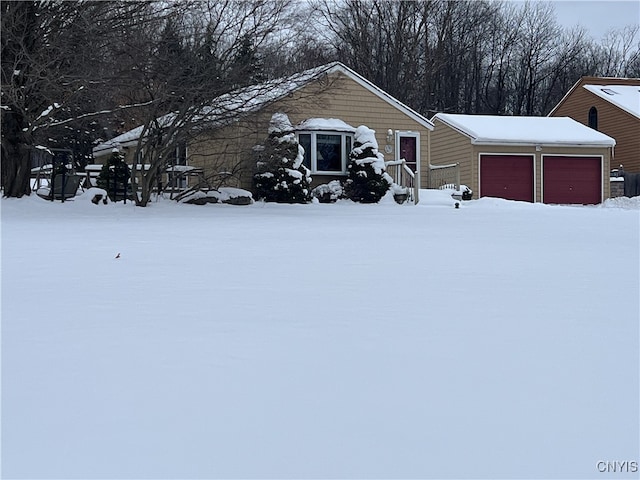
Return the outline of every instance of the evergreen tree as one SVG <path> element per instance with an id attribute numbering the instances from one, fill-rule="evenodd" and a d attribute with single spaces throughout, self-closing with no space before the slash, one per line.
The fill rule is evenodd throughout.
<path id="1" fill-rule="evenodd" d="M 118 151 L 114 150 L 107 162 L 102 168 L 97 180 L 97 186 L 107 191 L 108 196 L 113 202 L 123 198 L 127 194 L 130 171 L 124 160 L 124 156 Z"/>
<path id="2" fill-rule="evenodd" d="M 252 38 L 249 34 L 244 34 L 239 41 L 239 47 L 235 55 L 231 68 L 231 77 L 236 88 L 250 85 L 254 85 L 265 81 L 266 77 L 264 70 L 263 62 L 257 51 L 257 48 L 254 46 Z"/>
<path id="3" fill-rule="evenodd" d="M 387 192 L 391 184 L 390 178 L 386 171 L 383 155 L 378 152 L 378 146 L 375 136 L 375 131 L 365 126 L 359 126 L 356 130 L 354 138 L 354 146 L 350 154 L 350 159 L 348 167 L 348 177 L 344 187 L 344 195 L 353 201 L 363 203 L 377 203 Z"/>
<path id="4" fill-rule="evenodd" d="M 311 180 L 310 171 L 302 164 L 304 156 L 304 149 L 299 144 L 293 132 L 293 128 L 286 114 L 277 113 L 272 116 L 269 128 L 269 134 L 264 146 L 260 152 L 254 177 L 255 194 L 258 199 L 263 199 L 268 202 L 291 203 L 308 203 L 311 199 Z"/>

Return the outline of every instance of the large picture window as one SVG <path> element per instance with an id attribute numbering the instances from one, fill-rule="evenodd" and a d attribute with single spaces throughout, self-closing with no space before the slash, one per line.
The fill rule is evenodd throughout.
<path id="1" fill-rule="evenodd" d="M 352 134 L 345 132 L 298 132 L 298 141 L 305 151 L 303 164 L 313 173 L 326 174 L 342 174 L 346 173 L 348 156 L 352 147 Z"/>

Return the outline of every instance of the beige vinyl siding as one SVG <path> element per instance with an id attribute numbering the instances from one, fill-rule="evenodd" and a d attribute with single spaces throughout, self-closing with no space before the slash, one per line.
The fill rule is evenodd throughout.
<path id="1" fill-rule="evenodd" d="M 306 119 L 315 118 L 336 118 L 356 128 L 362 124 L 375 130 L 380 152 L 387 161 L 395 159 L 395 131 L 405 131 L 420 135 L 419 165 L 426 171 L 428 163 L 429 141 L 429 130 L 417 117 L 380 93 L 383 98 L 377 95 L 375 88 L 369 88 L 339 71 L 319 78 L 283 98 L 261 107 L 258 111 L 243 115 L 224 127 L 204 130 L 195 138 L 189 140 L 187 146 L 187 165 L 201 168 L 213 187 L 218 186 L 226 171 L 234 174 L 228 184 L 251 190 L 256 158 L 254 147 L 259 144 L 263 144 L 268 134 L 269 121 L 273 113 L 280 112 L 286 113 L 294 126 Z M 313 186 L 338 178 L 344 178 L 344 175 L 327 175 L 313 174 Z M 133 163 L 133 148 L 126 152 L 128 162 Z M 392 141 L 387 142 L 388 129 L 394 132 Z M 96 156 L 96 162 L 104 162 L 108 156 Z"/>
<path id="2" fill-rule="evenodd" d="M 375 130 L 380 152 L 387 161 L 395 159 L 395 143 L 391 142 L 392 153 L 385 154 L 387 130 L 420 132 L 421 169 L 426 169 L 428 149 L 428 130 L 417 122 L 354 81 L 341 74 L 336 74 L 328 79 L 311 83 L 285 98 L 273 103 L 229 126 L 202 134 L 198 140 L 191 143 L 188 164 L 203 168 L 208 176 L 216 172 L 231 169 L 233 165 L 241 164 L 238 187 L 252 190 L 252 176 L 255 163 L 255 157 L 252 149 L 255 145 L 263 143 L 267 136 L 269 121 L 273 113 L 286 112 L 293 126 L 309 118 L 337 118 L 355 127 L 364 125 Z M 341 176 L 315 174 L 313 178 L 313 186 L 324 183 Z"/>
<path id="3" fill-rule="evenodd" d="M 582 85 L 587 84 L 629 84 L 629 82 L 617 79 L 600 79 L 586 78 L 567 96 L 551 115 L 557 117 L 570 117 L 587 126 L 589 125 L 588 118 L 590 107 L 596 107 L 598 114 L 598 131 L 610 136 L 616 140 L 613 159 L 611 165 L 615 168 L 623 164 L 626 171 L 640 173 L 640 119 L 617 107 L 585 89 Z"/>
<path id="4" fill-rule="evenodd" d="M 223 179 L 225 185 L 234 186 L 251 190 L 251 184 L 253 169 L 250 163 L 254 156 L 253 147 L 265 139 L 257 136 L 254 124 L 257 117 L 253 116 L 223 128 L 206 132 L 190 142 L 189 147 L 188 165 L 203 169 L 205 177 L 209 180 L 212 186 L 216 188 Z M 233 173 L 232 178 L 227 175 Z"/>
<path id="5" fill-rule="evenodd" d="M 460 163 L 460 182 L 472 189 L 476 198 L 478 190 L 477 161 L 473 157 L 473 150 L 470 138 L 436 119 L 434 120 L 435 128 L 431 133 L 431 163 L 434 165 L 443 165 L 455 163 Z M 476 167 L 474 171 L 474 164 Z"/>
<path id="6" fill-rule="evenodd" d="M 293 103 L 302 106 L 289 115 L 293 125 L 309 118 L 334 118 L 342 120 L 354 127 L 364 125 L 376 131 L 376 139 L 379 145 L 379 151 L 383 154 L 386 161 L 395 160 L 395 140 L 388 144 L 386 139 L 388 130 L 418 132 L 420 136 L 420 167 L 423 172 L 428 162 L 428 130 L 419 123 L 346 76 L 339 74 L 333 77 L 325 87 L 312 84 L 303 88 L 292 96 Z M 278 111 L 279 104 L 270 107 L 269 112 Z M 384 152 L 387 144 L 393 149 L 391 153 Z M 309 102 L 308 98 L 314 98 L 316 102 Z"/>

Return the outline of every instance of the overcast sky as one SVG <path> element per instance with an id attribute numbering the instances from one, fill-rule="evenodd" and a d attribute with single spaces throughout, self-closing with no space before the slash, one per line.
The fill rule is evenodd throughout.
<path id="1" fill-rule="evenodd" d="M 595 40 L 600 40 L 609 29 L 623 27 L 629 25 L 636 25 L 640 23 L 640 0 L 554 0 L 553 4 L 559 24 L 565 27 L 571 27 L 577 24 L 584 26 Z"/>

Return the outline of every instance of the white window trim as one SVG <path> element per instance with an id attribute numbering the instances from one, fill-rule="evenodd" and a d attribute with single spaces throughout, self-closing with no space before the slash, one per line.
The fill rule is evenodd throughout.
<path id="1" fill-rule="evenodd" d="M 346 138 L 347 136 L 351 138 L 351 148 L 353 148 L 354 134 L 350 132 L 339 131 L 311 130 L 303 130 L 299 131 L 296 131 L 296 138 L 299 142 L 300 135 L 311 135 L 310 169 L 312 174 L 323 175 L 346 175 L 347 173 L 348 158 L 350 153 L 346 148 Z M 343 154 L 341 161 L 341 171 L 335 171 L 317 170 L 317 135 L 336 135 L 341 137 L 341 150 Z"/>
<path id="2" fill-rule="evenodd" d="M 183 143 L 178 143 L 174 148 L 174 156 L 176 163 L 173 165 L 180 166 L 188 166 L 188 158 L 189 154 L 188 149 L 188 144 L 185 142 L 181 142 Z M 180 154 L 180 150 L 182 146 L 184 149 L 184 164 L 179 163 Z"/>
<path id="3" fill-rule="evenodd" d="M 175 163 L 171 166 L 189 166 L 189 151 L 188 142 L 178 143 L 174 148 Z M 189 188 L 189 175 L 183 175 L 180 179 L 180 184 L 177 188 Z M 184 164 L 179 163 L 180 153 L 180 148 L 184 146 Z M 171 181 L 171 177 L 174 172 L 167 172 L 167 182 Z"/>

